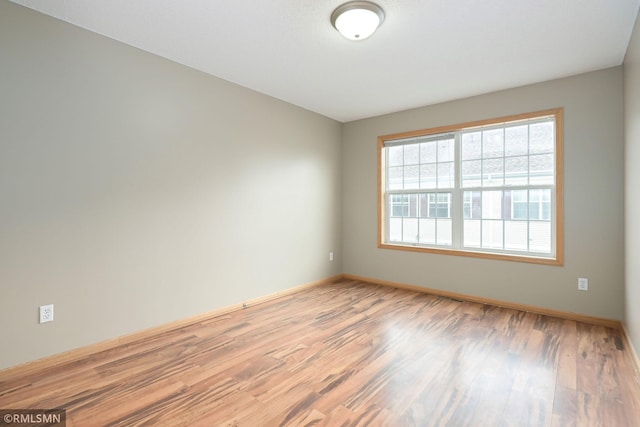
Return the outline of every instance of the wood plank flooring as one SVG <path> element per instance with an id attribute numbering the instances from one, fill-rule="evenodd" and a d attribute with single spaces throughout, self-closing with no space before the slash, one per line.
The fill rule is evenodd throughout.
<path id="1" fill-rule="evenodd" d="M 67 426 L 466 426 L 640 426 L 640 385 L 619 330 L 486 305 L 457 301 L 416 292 L 345 280 L 337 283 L 315 287 L 282 298 L 94 354 L 89 357 L 36 372 L 10 376 L 0 372 L 0 408 L 67 408 Z"/>

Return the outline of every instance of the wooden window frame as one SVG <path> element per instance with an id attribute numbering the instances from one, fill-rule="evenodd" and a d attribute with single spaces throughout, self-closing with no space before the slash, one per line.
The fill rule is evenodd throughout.
<path id="1" fill-rule="evenodd" d="M 399 133 L 379 136 L 377 152 L 378 164 L 378 248 L 416 252 L 440 254 L 531 263 L 558 266 L 562 266 L 564 262 L 564 219 L 563 192 L 564 174 L 563 107 L 496 118 Z M 519 254 L 496 252 L 490 252 L 486 250 L 476 251 L 468 249 L 410 245 L 406 244 L 385 242 L 386 236 L 386 202 L 385 193 L 386 189 L 385 174 L 385 142 L 388 141 L 442 134 L 449 132 L 457 132 L 471 128 L 478 128 L 497 125 L 501 123 L 529 120 L 546 116 L 553 116 L 555 120 L 555 145 L 554 149 L 555 161 L 555 257 L 533 256 L 529 254 Z M 456 176 L 460 174 L 459 156 L 455 158 Z M 455 210 L 463 207 L 454 207 Z"/>

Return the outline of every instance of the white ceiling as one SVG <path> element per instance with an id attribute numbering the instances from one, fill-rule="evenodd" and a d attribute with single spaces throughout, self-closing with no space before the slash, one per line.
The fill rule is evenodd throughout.
<path id="1" fill-rule="evenodd" d="M 17 3 L 185 65 L 344 122 L 557 78 L 622 64 L 638 10 L 639 0 L 375 0 L 385 11 L 386 19 L 377 32 L 367 40 L 356 42 L 344 39 L 329 23 L 331 12 L 345 0 L 11 0 Z"/>

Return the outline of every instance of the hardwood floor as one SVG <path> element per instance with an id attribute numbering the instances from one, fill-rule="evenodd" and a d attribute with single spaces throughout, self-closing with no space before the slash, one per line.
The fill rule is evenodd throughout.
<path id="1" fill-rule="evenodd" d="M 333 284 L 315 287 L 285 297 L 105 351 L 45 370 L 10 377 L 0 371 L 0 408 L 67 408 L 67 426 L 395 426 L 597 426 L 616 427 L 640 425 L 640 385 L 619 330 L 487 305 L 452 300 L 416 292 L 346 280 Z"/>

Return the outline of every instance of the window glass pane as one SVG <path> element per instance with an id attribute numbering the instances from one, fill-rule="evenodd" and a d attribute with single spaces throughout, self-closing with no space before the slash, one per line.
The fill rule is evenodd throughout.
<path id="1" fill-rule="evenodd" d="M 413 166 L 404 166 L 404 189 L 415 189 L 419 188 L 419 174 L 420 168 L 417 164 Z"/>
<path id="2" fill-rule="evenodd" d="M 502 218 L 505 219 L 510 219 L 512 214 L 512 191 L 506 190 L 508 191 L 503 191 L 502 206 Z"/>
<path id="3" fill-rule="evenodd" d="M 505 130 L 505 156 L 516 156 L 528 154 L 528 125 L 523 125 L 521 126 L 507 127 Z"/>
<path id="4" fill-rule="evenodd" d="M 437 212 L 437 207 L 436 194 L 431 192 L 428 196 L 429 212 L 428 216 L 431 218 L 436 218 L 438 217 Z"/>
<path id="5" fill-rule="evenodd" d="M 534 220 L 547 220 L 547 221 L 551 219 L 551 205 L 550 201 L 551 191 L 547 189 L 539 189 L 530 191 L 529 212 L 529 219 Z"/>
<path id="6" fill-rule="evenodd" d="M 464 220 L 464 243 L 463 243 L 465 247 L 481 247 L 481 220 Z"/>
<path id="7" fill-rule="evenodd" d="M 471 192 L 464 192 L 463 195 L 463 218 L 468 219 L 466 218 L 471 218 L 472 213 L 471 208 Z"/>
<path id="8" fill-rule="evenodd" d="M 408 216 L 411 217 L 417 217 L 418 215 L 418 194 L 409 194 L 405 196 L 408 198 L 409 211 Z"/>
<path id="9" fill-rule="evenodd" d="M 477 191 L 471 192 L 466 190 L 463 194 L 463 215 L 465 219 L 470 218 L 482 218 L 482 192 Z"/>
<path id="10" fill-rule="evenodd" d="M 445 162 L 454 161 L 454 139 L 438 141 L 438 162 Z"/>
<path id="11" fill-rule="evenodd" d="M 390 215 L 393 217 L 401 217 L 408 216 L 409 212 L 408 197 L 407 195 L 402 195 L 394 194 L 390 196 Z"/>
<path id="12" fill-rule="evenodd" d="M 421 193 L 418 195 L 419 199 L 419 212 L 418 216 L 421 218 L 427 218 L 428 216 L 428 202 L 427 193 Z"/>
<path id="13" fill-rule="evenodd" d="M 547 154 L 545 155 L 540 155 L 530 156 L 530 184 L 533 185 L 554 184 L 554 154 Z"/>
<path id="14" fill-rule="evenodd" d="M 478 160 L 471 161 L 462 161 L 462 183 L 463 187 L 477 187 L 481 186 L 481 180 L 482 162 Z"/>
<path id="15" fill-rule="evenodd" d="M 461 139 L 461 151 L 463 160 L 467 160 L 480 159 L 482 155 L 482 143 L 481 132 L 477 132 L 467 133 L 463 133 Z"/>
<path id="16" fill-rule="evenodd" d="M 528 251 L 528 233 L 527 235 L 528 225 L 526 221 L 505 221 L 505 249 L 509 250 Z"/>
<path id="17" fill-rule="evenodd" d="M 402 242 L 402 218 L 389 218 L 389 240 L 392 242 Z"/>
<path id="18" fill-rule="evenodd" d="M 391 215 L 393 217 L 401 217 L 405 216 L 408 212 L 408 208 L 405 204 L 405 206 L 395 204 L 393 206 L 392 204 Z"/>
<path id="19" fill-rule="evenodd" d="M 418 242 L 418 218 L 404 218 L 402 225 L 402 240 L 405 242 L 410 242 L 414 243 Z"/>
<path id="20" fill-rule="evenodd" d="M 551 253 L 551 223 L 542 221 L 533 221 L 529 223 L 530 247 L 530 251 L 546 253 Z"/>
<path id="21" fill-rule="evenodd" d="M 404 146 L 404 165 L 414 165 L 419 163 L 419 144 L 412 144 L 410 145 Z"/>
<path id="22" fill-rule="evenodd" d="M 511 193 L 511 215 L 507 215 L 506 218 L 509 218 L 517 220 L 528 220 L 528 202 L 527 197 L 528 193 L 527 190 L 515 190 L 515 191 L 508 192 Z"/>
<path id="23" fill-rule="evenodd" d="M 395 146 L 387 148 L 388 157 L 387 162 L 388 160 L 388 166 L 401 166 L 403 163 L 403 146 Z"/>
<path id="24" fill-rule="evenodd" d="M 502 191 L 482 191 L 482 219 L 502 219 Z"/>
<path id="25" fill-rule="evenodd" d="M 530 125 L 530 153 L 534 154 L 541 153 L 554 153 L 554 126 L 553 122 L 545 122 L 543 123 L 538 123 Z"/>
<path id="26" fill-rule="evenodd" d="M 420 188 L 433 189 L 437 187 L 437 164 L 429 164 L 425 165 L 420 165 Z"/>
<path id="27" fill-rule="evenodd" d="M 541 198 L 541 194 L 540 190 L 535 189 L 529 191 L 529 200 L 532 202 L 539 202 Z"/>
<path id="28" fill-rule="evenodd" d="M 425 143 L 420 144 L 420 163 L 435 163 L 437 160 L 437 141 Z"/>
<path id="29" fill-rule="evenodd" d="M 438 203 L 446 203 L 447 205 L 450 203 L 451 197 L 451 193 L 437 193 L 437 199 Z"/>
<path id="30" fill-rule="evenodd" d="M 428 193 L 428 207 L 429 211 L 428 216 L 431 218 L 450 218 L 451 214 L 451 193 Z"/>
<path id="31" fill-rule="evenodd" d="M 528 185 L 528 156 L 519 156 L 517 157 L 509 157 L 505 159 L 505 185 Z"/>
<path id="32" fill-rule="evenodd" d="M 482 157 L 486 159 L 491 158 L 504 157 L 504 148 L 503 133 L 503 129 L 495 129 L 486 131 L 482 132 L 483 142 L 483 150 Z"/>
<path id="33" fill-rule="evenodd" d="M 551 221 L 551 205 L 550 201 L 544 201 L 542 202 L 541 211 L 541 220 Z M 549 192 L 551 191 L 547 190 L 545 190 Z"/>
<path id="34" fill-rule="evenodd" d="M 453 161 L 448 163 L 438 163 L 438 188 L 453 188 L 455 184 L 455 177 L 454 175 L 455 171 L 455 167 Z"/>
<path id="35" fill-rule="evenodd" d="M 482 216 L 482 192 L 478 191 L 474 191 L 476 192 L 472 192 L 472 218 L 481 218 Z"/>
<path id="36" fill-rule="evenodd" d="M 436 224 L 437 228 L 437 244 L 450 246 L 452 242 L 452 221 L 449 219 L 438 219 Z"/>
<path id="37" fill-rule="evenodd" d="M 388 167 L 387 181 L 388 189 L 393 190 L 399 190 L 403 188 L 403 167 Z"/>
<path id="38" fill-rule="evenodd" d="M 482 161 L 482 187 L 491 186 L 500 186 L 504 184 L 503 175 L 503 158 L 497 159 L 490 159 Z"/>
<path id="39" fill-rule="evenodd" d="M 420 219 L 419 226 L 420 227 L 419 240 L 420 243 L 429 244 L 436 244 L 436 219 Z"/>
<path id="40" fill-rule="evenodd" d="M 537 201 L 536 203 L 532 202 L 529 206 L 529 219 L 534 220 L 540 220 L 541 218 L 540 205 Z"/>
<path id="41" fill-rule="evenodd" d="M 482 220 L 482 247 L 484 248 L 503 249 L 503 221 L 489 220 Z"/>

